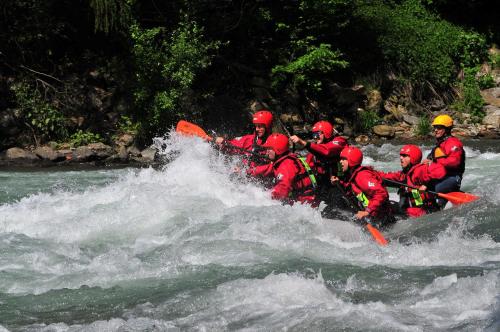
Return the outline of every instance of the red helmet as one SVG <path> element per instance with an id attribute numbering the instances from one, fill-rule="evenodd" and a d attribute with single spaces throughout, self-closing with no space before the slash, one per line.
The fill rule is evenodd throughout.
<path id="1" fill-rule="evenodd" d="M 326 139 L 330 139 L 333 135 L 333 129 L 334 129 L 331 123 L 327 121 L 318 121 L 320 122 L 316 122 L 312 128 L 312 131 L 315 132 L 322 132 L 325 136 Z"/>
<path id="2" fill-rule="evenodd" d="M 348 162 L 348 166 L 352 168 L 356 166 L 361 165 L 363 158 L 363 154 L 361 150 L 353 146 L 347 146 L 341 151 L 340 158 L 346 158 Z"/>
<path id="3" fill-rule="evenodd" d="M 267 132 L 271 132 L 271 127 L 273 120 L 273 116 L 271 112 L 265 109 L 262 109 L 254 114 L 253 117 L 253 124 L 264 124 L 266 127 Z"/>
<path id="4" fill-rule="evenodd" d="M 409 144 L 402 147 L 400 151 L 400 155 L 408 155 L 410 158 L 410 163 L 413 165 L 419 164 L 422 158 L 422 152 L 420 148 L 418 146 Z"/>
<path id="5" fill-rule="evenodd" d="M 276 153 L 277 155 L 281 155 L 289 150 L 289 141 L 287 136 L 283 134 L 277 133 L 273 133 L 273 134 L 269 136 L 263 146 L 265 148 L 269 148 L 273 149 Z"/>

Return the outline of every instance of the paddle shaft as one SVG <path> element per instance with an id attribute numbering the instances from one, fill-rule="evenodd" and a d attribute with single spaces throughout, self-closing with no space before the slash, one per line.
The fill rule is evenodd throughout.
<path id="1" fill-rule="evenodd" d="M 414 189 L 419 189 L 419 187 L 415 186 L 414 186 L 397 181 L 393 180 L 385 179 L 383 179 L 383 182 L 389 183 L 397 185 L 403 186 Z M 432 194 L 439 195 L 440 193 L 429 190 L 425 190 L 428 192 Z"/>
<path id="2" fill-rule="evenodd" d="M 280 124 L 280 125 L 284 130 L 286 134 L 289 138 L 292 136 L 290 132 L 284 124 L 279 117 L 277 119 Z M 295 143 L 292 143 L 292 152 L 295 152 Z"/>
<path id="3" fill-rule="evenodd" d="M 380 231 L 365 218 L 360 219 L 365 223 L 365 226 L 374 239 L 379 245 L 385 246 L 389 243 L 384 237 Z M 337 180 L 334 183 L 346 199 L 350 206 L 354 211 L 358 212 L 362 210 L 359 204 L 359 201 L 352 196 L 346 195 L 345 191 Z"/>
<path id="4" fill-rule="evenodd" d="M 449 201 L 453 204 L 456 205 L 467 203 L 477 200 L 480 197 L 469 193 L 459 192 L 440 193 L 435 191 L 425 190 L 432 194 L 436 195 Z M 401 186 L 405 186 L 414 189 L 419 189 L 418 187 L 409 185 L 404 183 L 392 180 L 384 179 L 383 181 L 386 183 L 392 183 Z"/>

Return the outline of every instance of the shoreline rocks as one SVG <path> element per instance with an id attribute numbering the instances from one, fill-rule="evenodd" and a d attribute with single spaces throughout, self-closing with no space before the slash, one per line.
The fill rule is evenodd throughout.
<path id="1" fill-rule="evenodd" d="M 141 150 L 134 146 L 127 147 L 121 146 L 114 148 L 108 145 L 101 143 L 92 143 L 75 148 L 67 148 L 55 149 L 48 145 L 38 147 L 32 151 L 30 150 L 17 147 L 10 148 L 4 151 L 0 152 L 0 167 L 42 167 L 83 165 L 90 166 L 125 166 L 144 167 L 157 165 L 160 161 L 157 155 L 157 151 L 152 146 Z"/>

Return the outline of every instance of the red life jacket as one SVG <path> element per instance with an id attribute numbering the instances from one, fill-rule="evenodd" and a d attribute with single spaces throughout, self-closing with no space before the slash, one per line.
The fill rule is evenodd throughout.
<path id="1" fill-rule="evenodd" d="M 317 186 L 316 179 L 314 172 L 305 161 L 304 159 L 301 160 L 297 155 L 290 153 L 281 157 L 273 163 L 273 170 L 274 172 L 276 185 L 273 189 L 273 198 L 276 198 L 284 200 L 306 202 L 316 205 L 315 199 Z M 281 182 L 285 182 L 283 186 Z"/>
<path id="2" fill-rule="evenodd" d="M 400 197 L 400 201 L 404 202 L 401 208 L 417 208 L 426 210 L 423 214 L 426 212 L 431 212 L 435 211 L 439 209 L 436 203 L 436 199 L 434 195 L 426 191 L 422 192 L 417 189 L 413 189 L 405 186 L 401 186 L 398 191 Z M 422 168 L 429 167 L 426 165 L 418 164 L 411 167 L 407 173 L 403 173 L 404 177 L 403 182 L 407 183 L 409 186 L 418 187 L 425 184 L 415 180 L 415 173 Z"/>
<path id="3" fill-rule="evenodd" d="M 388 192 L 382 185 L 382 179 L 378 173 L 369 167 L 359 166 L 351 175 L 349 179 L 345 184 L 360 203 L 359 205 L 373 217 L 378 218 L 383 218 L 387 216 L 392 216 L 392 209 L 390 208 Z M 363 181 L 368 180 L 368 186 L 370 186 L 374 189 L 371 190 L 363 190 L 361 185 L 359 183 L 360 179 L 357 178 L 361 176 L 364 178 Z"/>

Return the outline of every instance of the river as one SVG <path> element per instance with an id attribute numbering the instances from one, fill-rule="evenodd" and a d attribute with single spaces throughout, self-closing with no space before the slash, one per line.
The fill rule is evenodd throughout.
<path id="1" fill-rule="evenodd" d="M 252 182 L 229 175 L 233 167 L 199 139 L 173 136 L 156 142 L 173 160 L 159 169 L 116 169 L 0 171 L 0 331 L 333 331 L 500 331 L 500 148 L 497 141 L 472 141 L 466 143 L 467 162 L 462 190 L 481 196 L 480 200 L 417 219 L 401 221 L 383 234 L 391 241 L 387 247 L 378 246 L 358 225 L 346 221 L 323 219 L 318 211 L 306 206 L 284 206 L 270 199 L 269 193 Z M 399 168 L 398 155 L 401 144 L 391 144 L 364 146 L 365 163 L 380 169 L 395 170 Z M 430 151 L 430 141 L 422 150 Z"/>

